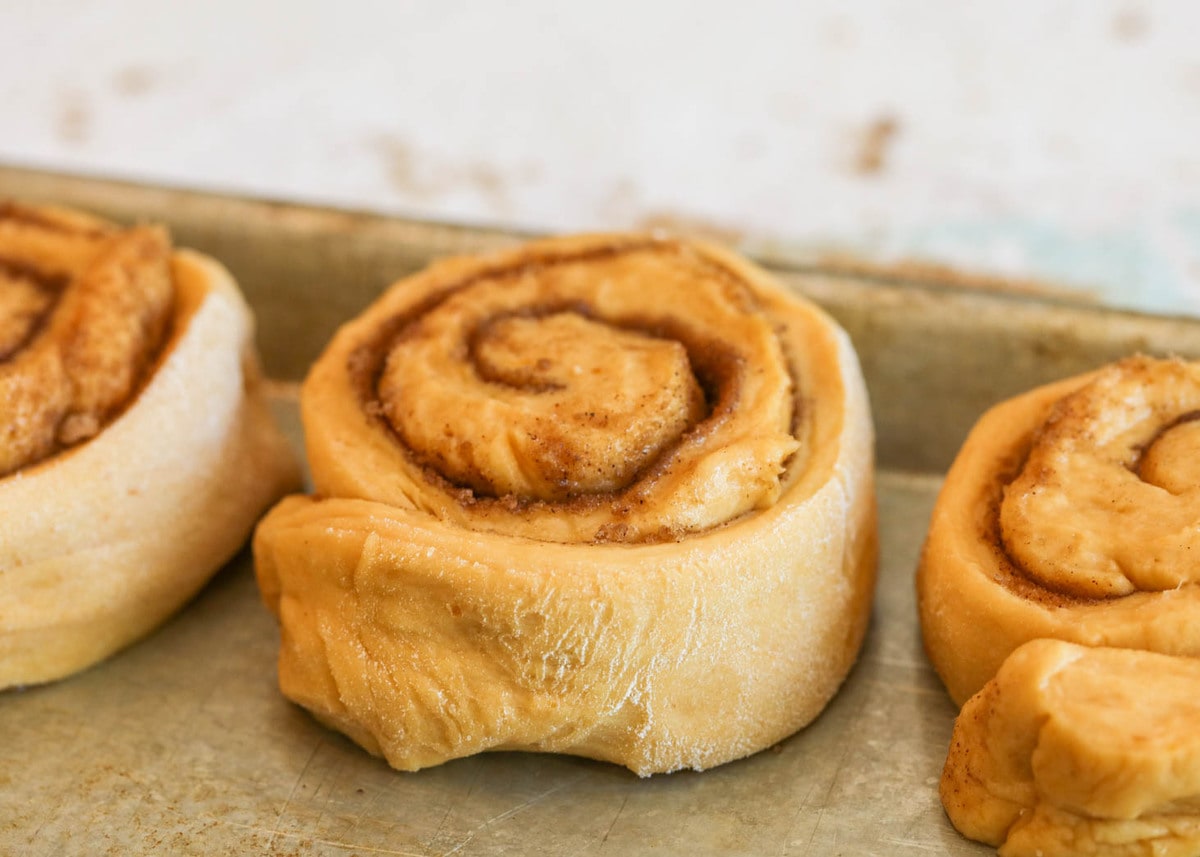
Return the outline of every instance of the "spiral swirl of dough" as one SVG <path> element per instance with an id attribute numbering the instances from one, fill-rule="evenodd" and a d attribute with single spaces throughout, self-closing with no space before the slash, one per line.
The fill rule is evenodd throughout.
<path id="1" fill-rule="evenodd" d="M 630 543 L 671 540 L 716 526 L 775 503 L 791 473 L 803 471 L 811 422 L 803 412 L 803 390 L 794 384 L 787 341 L 796 334 L 771 315 L 773 297 L 756 293 L 735 271 L 681 243 L 629 241 L 568 246 L 513 264 L 456 274 L 452 264 L 436 267 L 389 294 L 338 337 L 306 383 L 304 418 L 318 492 L 336 496 L 361 496 L 428 512 L 467 528 L 562 542 L 620 541 Z M 374 420 L 357 456 L 342 456 L 340 444 L 362 428 L 360 409 Z M 344 384 L 344 366 L 353 366 L 354 384 Z"/>
<path id="2" fill-rule="evenodd" d="M 1094 379 L 1087 388 L 1061 400 L 1050 413 L 1018 476 L 1006 487 L 1001 509 L 1001 528 L 1009 555 L 1035 580 L 1054 591 L 1091 598 L 1115 597 L 1139 591 L 1162 591 L 1200 582 L 1200 498 L 1200 423 L 1200 365 L 1131 359 Z"/>
<path id="3" fill-rule="evenodd" d="M 157 354 L 168 330 L 173 294 L 169 262 L 171 250 L 165 231 L 147 226 L 122 231 L 82 215 L 51 209 L 32 209 L 10 204 L 0 207 L 0 477 L 93 436 L 130 400 Z"/>
<path id="4" fill-rule="evenodd" d="M 267 409 L 253 346 L 253 317 L 228 272 L 212 259 L 173 247 L 166 229 L 147 225 L 126 228 L 71 210 L 0 203 L 0 688 L 56 680 L 98 662 L 148 633 L 183 605 L 243 544 L 259 514 L 279 495 L 300 483 L 296 460 Z"/>
<path id="5" fill-rule="evenodd" d="M 870 420 L 863 382 L 847 337 L 825 315 L 749 264 L 713 247 L 641 236 L 585 236 L 537 242 L 490 258 L 447 260 L 398 283 L 338 332 L 304 383 L 301 408 L 315 496 L 287 498 L 260 524 L 254 546 L 260 586 L 281 624 L 280 682 L 284 693 L 398 768 L 413 769 L 488 749 L 516 748 L 573 753 L 620 762 L 640 773 L 709 766 L 759 750 L 814 718 L 844 677 L 862 641 L 874 578 L 875 536 Z"/>
<path id="6" fill-rule="evenodd" d="M 1089 375 L 1041 388 L 997 406 L 977 423 L 951 469 L 936 506 L 918 574 L 922 626 L 929 655 L 954 698 L 961 704 L 992 676 L 1009 652 L 1028 639 L 1048 637 L 1084 644 L 1146 649 L 1171 654 L 1200 655 L 1200 496 L 1200 364 L 1134 356 Z"/>

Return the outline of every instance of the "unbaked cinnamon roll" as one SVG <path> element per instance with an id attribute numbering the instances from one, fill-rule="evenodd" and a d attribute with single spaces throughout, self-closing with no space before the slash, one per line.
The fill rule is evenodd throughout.
<path id="1" fill-rule="evenodd" d="M 1200 659 L 1105 647 L 1094 648 L 1042 638 L 1025 644 L 1008 657 L 997 674 L 966 705 L 958 716 L 940 787 L 942 800 L 953 825 L 968 837 L 1000 847 L 1001 857 L 1072 857 L 1076 855 L 1192 857 L 1200 851 Z"/>
<path id="2" fill-rule="evenodd" d="M 1089 645 L 1145 649 L 1174 655 L 1200 656 L 1200 390 L 1200 364 L 1135 356 L 1092 374 L 1043 387 L 994 407 L 974 427 L 948 474 L 934 511 L 917 579 L 921 623 L 928 655 L 955 701 L 961 705 L 994 675 L 1007 655 L 1028 639 L 1048 637 Z"/>
<path id="3" fill-rule="evenodd" d="M 288 497 L 261 522 L 254 544 L 260 587 L 283 628 L 278 677 L 283 693 L 397 768 L 413 770 L 484 750 L 517 749 L 577 754 L 622 764 L 640 774 L 717 765 L 769 746 L 808 723 L 834 694 L 857 655 L 867 622 L 877 560 L 871 426 L 862 377 L 848 338 L 826 316 L 738 258 L 710 247 L 632 235 L 547 240 L 487 258 L 447 260 L 397 284 L 335 337 L 304 383 L 301 406 L 315 495 Z"/>
<path id="4" fill-rule="evenodd" d="M 243 544 L 260 512 L 298 482 L 298 465 L 274 425 L 260 392 L 251 315 L 227 272 L 211 259 L 173 248 L 165 229 L 143 226 L 125 229 L 78 212 L 3 203 L 0 207 L 0 688 L 55 680 L 95 663 L 149 632 L 179 607 Z"/>

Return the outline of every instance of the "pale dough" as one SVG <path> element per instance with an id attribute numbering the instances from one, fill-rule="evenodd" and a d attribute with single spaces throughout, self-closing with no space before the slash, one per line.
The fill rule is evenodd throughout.
<path id="1" fill-rule="evenodd" d="M 259 583 L 281 626 L 280 683 L 284 693 L 397 768 L 412 770 L 486 750 L 518 749 L 576 754 L 620 763 L 640 774 L 709 767 L 765 749 L 810 722 L 834 694 L 856 658 L 868 621 L 875 574 L 876 535 L 871 422 L 863 380 L 849 339 L 828 317 L 740 259 L 712 247 L 638 236 L 588 236 L 540 242 L 489 258 L 447 261 L 400 283 L 337 334 L 306 380 L 301 404 L 316 495 L 287 498 L 260 524 L 254 544 Z M 575 422 L 583 429 L 577 442 L 552 439 Z M 656 421 L 636 405 L 642 395 L 666 416 Z M 634 451 L 623 440 L 630 426 L 647 436 Z M 625 373 L 663 378 L 644 389 Z M 440 436 L 452 455 L 425 449 Z"/>

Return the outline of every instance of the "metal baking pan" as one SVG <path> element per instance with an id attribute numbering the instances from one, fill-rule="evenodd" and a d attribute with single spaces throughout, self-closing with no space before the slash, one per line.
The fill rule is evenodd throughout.
<path id="1" fill-rule="evenodd" d="M 193 603 L 152 636 L 80 675 L 55 684 L 0 694 L 0 854 L 543 855 L 593 854 L 826 855 L 991 854 L 994 850 L 962 839 L 945 820 L 936 792 L 955 710 L 922 654 L 912 581 L 917 557 L 941 474 L 976 417 L 991 403 L 1026 388 L 1136 352 L 1200 357 L 1200 321 L 1118 312 L 1072 301 L 963 287 L 876 269 L 868 274 L 818 266 L 776 270 L 789 285 L 826 307 L 850 331 L 867 376 L 877 426 L 882 539 L 880 581 L 870 631 L 860 660 L 837 697 L 815 723 L 773 749 L 703 773 L 685 772 L 640 779 L 619 767 L 583 759 L 519 753 L 484 754 L 416 773 L 395 772 L 283 699 L 274 685 L 278 629 L 258 598 L 248 552 L 234 560 Z M 293 388 L 335 327 L 365 306 L 387 283 L 439 256 L 492 248 L 526 238 L 502 230 L 466 228 L 0 167 L 0 196 L 78 206 L 125 221 L 159 221 L 172 227 L 177 243 L 210 252 L 232 268 L 258 315 L 260 344 L 268 372 L 279 383 L 278 411 L 299 446 Z"/>

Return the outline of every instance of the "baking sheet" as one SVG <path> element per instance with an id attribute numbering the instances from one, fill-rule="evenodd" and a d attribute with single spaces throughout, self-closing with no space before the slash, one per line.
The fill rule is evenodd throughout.
<path id="1" fill-rule="evenodd" d="M 96 668 L 57 684 L 0 694 L 0 854 L 383 854 L 420 855 L 565 854 L 821 855 L 994 854 L 958 836 L 945 819 L 935 792 L 955 710 L 922 655 L 911 579 L 941 472 L 980 410 L 1008 394 L 1134 351 L 1200 356 L 1200 322 L 1113 312 L 1096 307 L 817 270 L 790 270 L 780 276 L 838 316 L 854 338 L 870 386 L 879 440 L 882 561 L 873 620 L 860 661 L 840 693 L 815 723 L 773 749 L 706 773 L 682 772 L 643 780 L 612 765 L 572 758 L 512 753 L 482 755 L 413 774 L 394 772 L 285 701 L 274 687 L 278 630 L 257 596 L 249 556 L 241 555 L 182 613 L 156 633 Z M 387 282 L 436 256 L 510 243 L 519 237 L 496 230 L 476 230 L 0 168 L 0 196 L 58 201 L 128 220 L 154 219 L 171 224 L 179 242 L 216 254 L 234 270 L 259 315 L 264 356 L 275 379 L 297 380 L 336 324 L 359 311 Z M 276 407 L 298 445 L 299 428 L 287 383 Z"/>
<path id="2" fill-rule="evenodd" d="M 955 710 L 920 653 L 910 576 L 938 480 L 933 476 L 884 473 L 880 485 L 883 525 L 881 583 L 863 656 L 836 699 L 814 724 L 773 749 L 704 773 L 685 772 L 642 779 L 617 766 L 575 758 L 515 753 L 486 754 L 415 773 L 396 773 L 281 698 L 273 681 L 278 631 L 258 597 L 248 556 L 233 563 L 182 614 L 154 635 L 94 669 L 63 682 L 0 696 L 0 854 L 171 854 L 454 855 L 678 854 L 683 847 L 692 855 L 891 855 L 991 853 L 957 836 L 944 819 L 935 788 Z"/>

